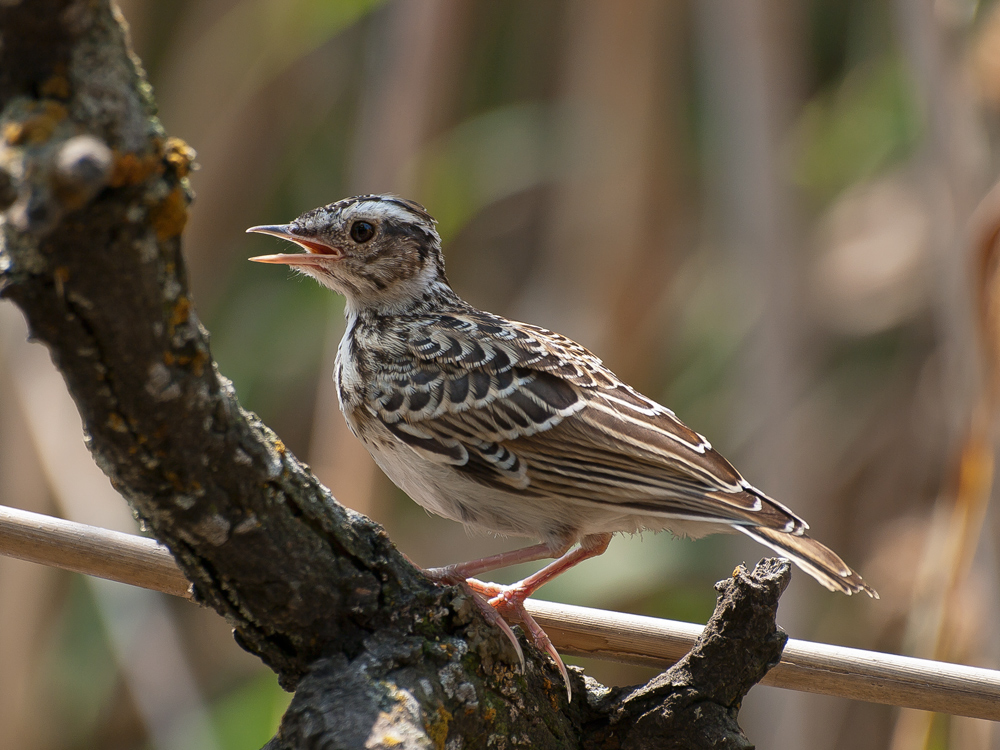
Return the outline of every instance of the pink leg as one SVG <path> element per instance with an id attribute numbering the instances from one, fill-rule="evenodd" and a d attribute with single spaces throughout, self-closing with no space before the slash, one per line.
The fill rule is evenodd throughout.
<path id="1" fill-rule="evenodd" d="M 548 544 L 539 544 L 479 559 L 437 568 L 425 569 L 425 573 L 434 580 L 459 586 L 469 594 L 488 622 L 499 628 L 513 645 L 523 669 L 525 662 L 522 649 L 513 632 L 496 608 L 490 605 L 485 597 L 472 583 L 480 584 L 472 576 L 493 570 L 524 562 L 528 562 L 564 554 L 571 544 L 554 549 Z"/>
<path id="2" fill-rule="evenodd" d="M 519 605 L 539 588 L 570 568 L 587 559 L 603 554 L 609 545 L 611 538 L 611 534 L 599 534 L 586 537 L 582 540 L 580 547 L 568 552 L 564 552 L 560 557 L 530 576 L 516 583 L 503 587 L 502 593 L 496 595 L 507 604 L 514 605 Z"/>
<path id="3" fill-rule="evenodd" d="M 505 586 L 469 579 L 467 583 L 471 590 L 484 597 L 489 597 L 488 604 L 507 618 L 520 622 L 532 638 L 537 648 L 551 656 L 559 669 L 567 688 L 568 699 L 572 698 L 568 673 L 562 660 L 549 638 L 523 607 L 523 603 L 533 592 L 560 574 L 584 560 L 600 555 L 608 548 L 612 534 L 596 534 L 584 538 L 579 548 L 568 552 L 532 575 L 516 583 Z"/>
<path id="4" fill-rule="evenodd" d="M 551 557 L 558 557 L 564 554 L 571 544 L 567 544 L 561 547 L 553 548 L 546 544 L 536 544 L 528 547 L 501 553 L 487 557 L 462 563 L 458 563 L 443 567 L 425 569 L 425 573 L 435 580 L 450 583 L 457 583 L 486 572 L 525 562 L 530 562 Z"/>

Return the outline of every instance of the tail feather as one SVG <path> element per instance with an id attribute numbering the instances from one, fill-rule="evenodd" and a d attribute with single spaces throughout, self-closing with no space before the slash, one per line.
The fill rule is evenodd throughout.
<path id="1" fill-rule="evenodd" d="M 832 591 L 839 591 L 848 595 L 863 592 L 875 599 L 879 598 L 878 593 L 872 588 L 835 553 L 824 545 L 805 535 L 796 535 L 770 528 L 738 525 L 734 525 L 734 528 L 788 558 L 824 586 Z"/>

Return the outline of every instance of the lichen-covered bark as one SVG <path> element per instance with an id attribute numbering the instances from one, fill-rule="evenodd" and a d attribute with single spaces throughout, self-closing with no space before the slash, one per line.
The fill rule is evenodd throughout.
<path id="1" fill-rule="evenodd" d="M 617 735 L 622 741 L 622 747 L 647 748 L 752 748 L 737 724 L 738 711 L 744 696 L 779 660 L 788 636 L 774 626 L 778 600 L 790 579 L 790 565 L 787 560 L 764 559 L 750 575 L 740 567 L 733 578 L 715 584 L 720 594 L 714 614 L 694 648 L 678 663 L 643 686 L 615 691 L 600 707 L 609 717 L 608 727 L 596 729 L 584 744 L 592 748 L 616 746 L 610 738 Z"/>
<path id="2" fill-rule="evenodd" d="M 111 4 L 89 0 L 34 0 L 0 6 L 0 294 L 23 309 L 33 337 L 47 345 L 80 410 L 94 458 L 150 530 L 171 549 L 199 599 L 228 619 L 240 644 L 266 662 L 296 695 L 272 747 L 442 747 L 455 740 L 463 746 L 532 747 L 662 747 L 689 734 L 691 705 L 697 704 L 697 736 L 741 738 L 735 719 L 739 699 L 781 653 L 772 618 L 782 584 L 740 581 L 739 591 L 755 591 L 770 613 L 737 638 L 717 633 L 679 667 L 636 691 L 607 691 L 574 675 L 575 700 L 569 705 L 555 669 L 531 648 L 526 672 L 519 671 L 510 648 L 459 592 L 431 584 L 397 552 L 379 526 L 342 506 L 256 417 L 240 408 L 230 384 L 218 372 L 188 294 L 180 243 L 190 197 L 186 178 L 193 152 L 183 143 L 162 133 L 138 62 L 129 54 L 121 24 Z M 759 581 L 787 581 L 787 566 L 757 574 Z M 710 746 L 693 739 L 682 747 Z"/>
<path id="3" fill-rule="evenodd" d="M 444 738 L 464 738 L 456 747 L 555 747 L 588 750 L 691 750 L 707 748 L 746 750 L 753 747 L 737 724 L 738 709 L 747 692 L 778 662 L 787 638 L 774 624 L 778 601 L 791 576 L 787 560 L 767 559 L 750 572 L 743 569 L 715 586 L 720 594 L 716 610 L 694 648 L 681 661 L 643 686 L 609 690 L 573 670 L 575 700 L 568 705 L 543 681 L 543 704 L 535 691 L 525 690 L 518 680 L 502 680 L 497 693 L 479 691 L 462 666 L 466 646 L 458 640 L 445 648 L 428 648 L 426 642 L 379 639 L 371 641 L 365 654 L 353 661 L 340 657 L 318 661 L 302 680 L 277 736 L 266 750 L 289 750 L 306 747 L 443 747 Z M 433 685 L 424 677 L 427 661 L 438 667 L 438 681 Z M 462 708 L 458 714 L 453 709 L 456 698 Z"/>

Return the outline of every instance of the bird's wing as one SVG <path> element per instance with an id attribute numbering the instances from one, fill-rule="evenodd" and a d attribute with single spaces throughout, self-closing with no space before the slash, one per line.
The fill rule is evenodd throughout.
<path id="1" fill-rule="evenodd" d="M 670 410 L 639 394 L 614 376 L 593 354 L 571 340 L 540 328 L 477 312 L 447 316 L 412 329 L 418 331 L 407 342 L 409 356 L 400 357 L 372 381 L 368 402 L 374 414 L 395 437 L 429 460 L 451 465 L 483 485 L 613 507 L 618 512 L 772 528 L 798 535 L 808 526 L 790 511 L 753 488 L 705 439 L 685 426 Z"/>

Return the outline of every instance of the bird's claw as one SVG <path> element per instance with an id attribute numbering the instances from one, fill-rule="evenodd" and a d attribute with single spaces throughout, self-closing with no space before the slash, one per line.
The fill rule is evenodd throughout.
<path id="1" fill-rule="evenodd" d="M 477 591 L 475 584 L 481 583 L 472 578 L 467 581 L 461 581 L 456 584 L 473 600 L 488 622 L 500 629 L 514 647 L 521 666 L 522 672 L 525 668 L 526 663 L 522 648 L 514 632 L 498 611 L 492 606 L 482 594 Z"/>
<path id="2" fill-rule="evenodd" d="M 536 648 L 550 656 L 558 668 L 566 687 L 568 701 L 572 701 L 572 690 L 568 672 L 563 661 L 548 636 L 526 610 L 523 603 L 527 596 L 524 591 L 515 584 L 511 586 L 502 586 L 473 579 L 469 579 L 465 582 L 469 589 L 490 607 L 502 623 L 506 619 L 519 622 L 532 639 Z M 522 669 L 525 664 L 522 657 Z"/>

